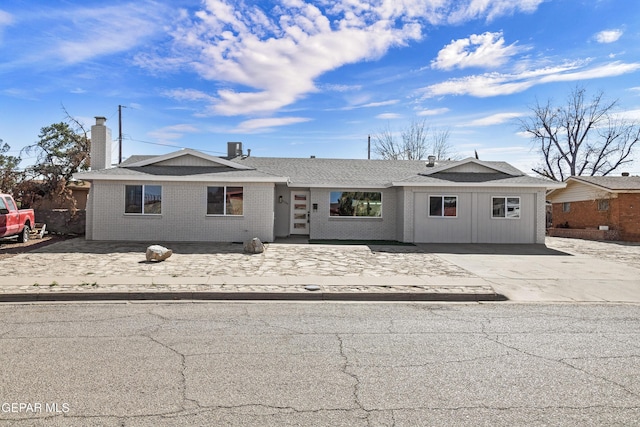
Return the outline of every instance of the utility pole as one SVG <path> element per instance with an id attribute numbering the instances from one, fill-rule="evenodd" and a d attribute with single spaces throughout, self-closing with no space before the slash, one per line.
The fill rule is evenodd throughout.
<path id="1" fill-rule="evenodd" d="M 122 164 L 122 108 L 127 108 L 124 106 L 120 105 L 118 106 L 119 126 L 119 138 L 118 136 L 119 144 L 119 151 L 118 164 Z"/>

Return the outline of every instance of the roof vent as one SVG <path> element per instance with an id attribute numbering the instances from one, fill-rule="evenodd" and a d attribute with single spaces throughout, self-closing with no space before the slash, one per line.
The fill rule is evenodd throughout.
<path id="1" fill-rule="evenodd" d="M 427 167 L 434 167 L 435 165 L 436 156 L 432 155 L 431 155 L 429 156 L 428 157 L 428 162 L 426 164 Z"/>
<path id="2" fill-rule="evenodd" d="M 628 172 L 622 172 L 622 174 L 620 174 L 624 177 L 626 177 L 630 176 L 630 173 Z"/>
<path id="3" fill-rule="evenodd" d="M 310 157 L 311 159 L 315 159 L 317 157 L 315 155 L 311 155 Z"/>

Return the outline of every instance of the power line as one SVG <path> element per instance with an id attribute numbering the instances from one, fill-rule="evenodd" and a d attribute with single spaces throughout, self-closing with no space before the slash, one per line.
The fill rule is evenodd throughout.
<path id="1" fill-rule="evenodd" d="M 196 148 L 175 145 L 163 143 L 154 142 L 135 139 L 128 136 L 126 139 L 133 142 L 138 142 L 147 144 L 154 145 L 169 147 L 183 149 L 191 149 L 199 151 L 204 152 L 215 154 L 221 154 L 225 155 L 228 153 L 218 151 L 199 149 L 194 149 Z"/>

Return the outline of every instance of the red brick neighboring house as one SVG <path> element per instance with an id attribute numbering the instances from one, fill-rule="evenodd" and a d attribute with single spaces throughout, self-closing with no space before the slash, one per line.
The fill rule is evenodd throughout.
<path id="1" fill-rule="evenodd" d="M 552 227 L 549 231 L 549 235 L 601 240 L 611 240 L 640 241 L 640 176 L 573 176 L 565 180 L 567 187 L 550 191 L 547 195 L 547 201 L 552 202 Z"/>

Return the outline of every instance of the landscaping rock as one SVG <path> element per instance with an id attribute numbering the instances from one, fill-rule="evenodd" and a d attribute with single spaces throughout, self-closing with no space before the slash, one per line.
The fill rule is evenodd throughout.
<path id="1" fill-rule="evenodd" d="M 172 255 L 172 250 L 166 248 L 160 245 L 152 245 L 147 248 L 146 253 L 146 261 L 164 261 Z"/>
<path id="2" fill-rule="evenodd" d="M 248 253 L 255 254 L 263 253 L 265 249 L 264 245 L 260 240 L 259 238 L 253 238 L 245 243 L 244 246 L 244 251 Z"/>

